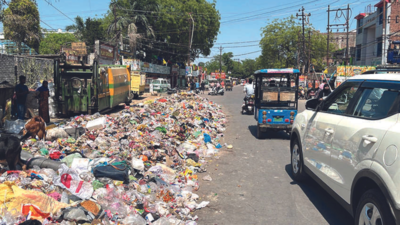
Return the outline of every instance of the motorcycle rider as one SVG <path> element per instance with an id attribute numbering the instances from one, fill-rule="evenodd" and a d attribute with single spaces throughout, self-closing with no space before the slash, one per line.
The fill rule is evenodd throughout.
<path id="1" fill-rule="evenodd" d="M 242 109 L 245 109 L 247 107 L 246 102 L 247 104 L 247 99 L 251 97 L 254 93 L 254 88 L 252 82 L 253 80 L 250 78 L 248 83 L 244 86 L 244 91 L 246 94 L 244 98 L 244 104 L 242 105 Z"/>

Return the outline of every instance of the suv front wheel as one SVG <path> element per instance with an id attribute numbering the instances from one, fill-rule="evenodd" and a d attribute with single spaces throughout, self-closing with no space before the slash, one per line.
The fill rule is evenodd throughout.
<path id="1" fill-rule="evenodd" d="M 372 189 L 365 192 L 362 196 L 358 204 L 355 216 L 355 225 L 388 225 L 395 224 L 394 218 L 391 213 L 391 210 L 383 194 L 377 189 Z"/>
<path id="2" fill-rule="evenodd" d="M 291 147 L 291 164 L 292 176 L 295 181 L 301 181 L 305 179 L 306 177 L 303 164 L 303 155 L 301 147 L 299 144 L 297 139 L 295 139 L 292 144 Z"/>

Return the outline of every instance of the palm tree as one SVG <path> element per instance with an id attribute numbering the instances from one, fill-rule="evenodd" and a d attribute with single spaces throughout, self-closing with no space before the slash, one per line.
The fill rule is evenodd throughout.
<path id="1" fill-rule="evenodd" d="M 81 40 L 81 39 L 83 36 L 86 29 L 85 30 L 85 25 L 83 20 L 82 17 L 78 16 L 75 19 L 75 24 L 67 26 L 66 27 L 66 31 L 73 31 L 77 39 Z"/>

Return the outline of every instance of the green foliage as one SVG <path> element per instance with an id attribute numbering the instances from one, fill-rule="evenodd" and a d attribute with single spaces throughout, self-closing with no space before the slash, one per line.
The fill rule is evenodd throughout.
<path id="1" fill-rule="evenodd" d="M 220 22 L 220 15 L 216 8 L 215 2 L 209 2 L 206 0 L 189 0 L 185 1 L 177 0 L 114 0 L 110 5 L 110 9 L 108 13 L 105 17 L 105 22 L 108 28 L 113 28 L 113 22 L 125 19 L 129 25 L 134 24 L 136 29 L 128 33 L 129 26 L 120 26 L 121 33 L 124 37 L 124 44 L 137 46 L 137 50 L 146 52 L 146 58 L 141 58 L 148 61 L 152 60 L 155 61 L 154 55 L 162 57 L 167 61 L 178 62 L 186 62 L 189 46 L 189 26 L 192 26 L 189 14 L 190 12 L 195 22 L 194 25 L 193 46 L 189 56 L 193 60 L 201 54 L 208 56 L 219 32 Z M 117 29 L 109 29 L 108 38 L 114 38 Z M 116 19 L 114 18 L 113 11 L 114 5 Z"/>
<path id="2" fill-rule="evenodd" d="M 221 66 L 222 70 L 226 72 L 226 73 L 231 72 L 230 76 L 235 77 L 242 78 L 246 78 L 251 76 L 258 68 L 256 62 L 256 60 L 250 59 L 246 59 L 240 62 L 235 61 L 232 59 L 233 55 L 232 51 L 227 53 L 223 53 L 221 57 L 222 61 Z M 209 61 L 205 63 L 204 67 L 208 68 L 208 73 L 214 72 L 215 70 L 219 71 L 220 65 L 220 57 L 219 55 L 215 55 L 212 60 Z"/>
<path id="3" fill-rule="evenodd" d="M 93 46 L 95 42 L 95 40 L 104 40 L 106 34 L 105 32 L 105 28 L 103 24 L 104 19 L 95 19 L 97 18 L 91 19 L 93 18 L 88 17 L 84 23 L 84 20 L 79 16 L 78 15 L 75 19 L 75 24 L 67 26 L 66 29 L 68 31 L 73 31 L 77 39 L 86 43 L 87 46 Z"/>
<path id="4" fill-rule="evenodd" d="M 57 54 L 60 52 L 61 46 L 67 44 L 65 43 L 76 42 L 77 38 L 72 34 L 68 33 L 49 33 L 45 35 L 45 37 L 41 40 L 40 44 L 39 53 L 42 54 Z"/>
<path id="5" fill-rule="evenodd" d="M 298 54 L 301 54 L 302 48 L 301 35 L 301 27 L 294 16 L 282 19 L 276 19 L 269 23 L 266 27 L 262 28 L 262 35 L 263 37 L 260 43 L 262 48 L 262 54 L 257 61 L 257 66 L 264 68 L 292 68 L 297 67 L 297 58 Z M 305 28 L 306 40 L 305 42 L 308 46 L 308 32 L 311 31 L 311 60 L 316 69 L 321 69 L 324 67 L 323 63 L 323 59 L 326 54 L 327 45 L 325 36 L 316 31 L 311 28 Z M 333 45 L 329 48 L 334 49 Z M 307 56 L 308 58 L 308 52 L 306 52 Z"/>
<path id="6" fill-rule="evenodd" d="M 6 39 L 14 41 L 17 45 L 18 53 L 21 53 L 21 49 L 22 43 L 24 43 L 38 52 L 39 47 L 40 31 L 40 24 L 39 13 L 36 5 L 33 1 L 29 0 L 12 0 L 9 4 L 7 9 L 5 9 L 2 17 L 4 29 L 4 34 Z"/>

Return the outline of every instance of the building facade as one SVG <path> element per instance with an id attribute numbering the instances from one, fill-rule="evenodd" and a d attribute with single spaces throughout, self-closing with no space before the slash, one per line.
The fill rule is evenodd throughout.
<path id="1" fill-rule="evenodd" d="M 367 13 L 360 13 L 355 18 L 357 21 L 357 27 L 356 48 L 355 65 L 364 65 L 373 66 L 386 64 L 388 50 L 392 41 L 399 40 L 400 24 L 400 4 L 395 0 L 382 0 L 374 5 L 375 11 Z M 384 8 L 384 1 L 386 1 L 386 15 L 383 14 Z M 385 24 L 385 19 L 386 21 L 386 27 Z"/>

